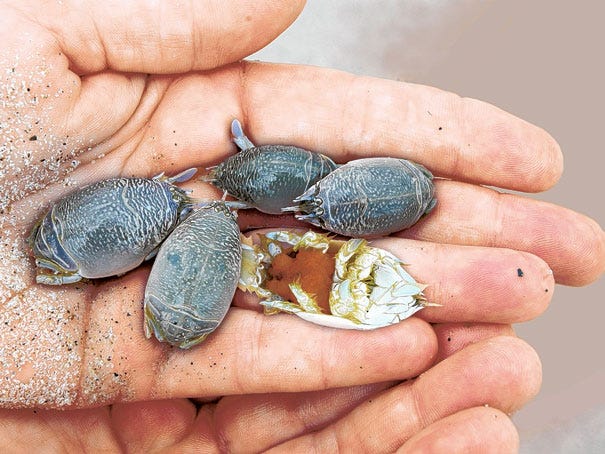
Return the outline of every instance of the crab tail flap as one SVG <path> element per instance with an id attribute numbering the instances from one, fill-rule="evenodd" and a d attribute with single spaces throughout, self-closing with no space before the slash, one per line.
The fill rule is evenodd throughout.
<path id="1" fill-rule="evenodd" d="M 306 192 L 292 200 L 293 205 L 286 207 L 282 208 L 281 212 L 299 212 L 305 215 L 315 214 L 321 203 L 315 197 L 317 190 L 317 185 L 312 185 Z"/>
<path id="2" fill-rule="evenodd" d="M 285 207 L 281 208 L 281 210 L 283 213 L 292 212 L 299 212 L 300 210 L 298 205 L 294 206 Z"/>
<path id="3" fill-rule="evenodd" d="M 152 179 L 158 181 L 166 182 L 170 184 L 179 183 L 185 182 L 191 179 L 197 172 L 197 168 L 189 168 L 171 177 L 167 177 L 164 172 L 154 176 Z"/>
<path id="4" fill-rule="evenodd" d="M 295 217 L 298 220 L 305 221 L 310 223 L 318 227 L 323 227 L 321 223 L 314 214 L 306 214 L 304 215 L 296 214 Z"/>
<path id="5" fill-rule="evenodd" d="M 199 336 L 189 340 L 181 342 L 178 346 L 179 348 L 184 349 L 190 349 L 190 348 L 199 344 L 205 340 L 209 335 L 211 333 L 206 333 Z"/>
<path id="6" fill-rule="evenodd" d="M 242 126 L 238 119 L 234 119 L 231 124 L 231 131 L 233 138 L 233 142 L 242 150 L 250 149 L 255 147 L 248 137 L 244 134 Z"/>
<path id="7" fill-rule="evenodd" d="M 255 208 L 255 207 L 245 202 L 239 201 L 235 201 L 231 200 L 233 201 L 224 201 L 225 205 L 232 210 L 236 211 L 238 210 L 247 209 L 251 209 Z"/>
<path id="8" fill-rule="evenodd" d="M 174 176 L 169 178 L 168 181 L 170 183 L 180 183 L 185 182 L 191 179 L 197 172 L 197 168 L 190 168 Z"/>

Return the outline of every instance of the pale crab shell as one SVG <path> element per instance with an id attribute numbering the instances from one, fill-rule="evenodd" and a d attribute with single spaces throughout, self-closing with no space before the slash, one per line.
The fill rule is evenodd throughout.
<path id="1" fill-rule="evenodd" d="M 365 239 L 352 239 L 345 242 L 332 239 L 325 235 L 310 230 L 302 235 L 289 231 L 276 231 L 262 234 L 261 246 L 245 240 L 242 245 L 242 271 L 240 275 L 239 289 L 255 293 L 260 297 L 266 313 L 287 312 L 314 323 L 328 327 L 361 330 L 370 330 L 398 323 L 427 306 L 437 306 L 424 298 L 423 291 L 427 286 L 418 283 L 405 271 L 403 262 L 388 251 L 370 246 Z M 341 245 L 335 257 L 335 269 L 329 300 L 331 314 L 323 313 L 312 295 L 304 291 L 298 283 L 288 285 L 298 301 L 287 301 L 263 287 L 267 270 L 275 256 L 283 252 L 283 246 L 290 246 L 297 250 L 303 247 L 319 249 L 325 254 L 334 243 Z"/>

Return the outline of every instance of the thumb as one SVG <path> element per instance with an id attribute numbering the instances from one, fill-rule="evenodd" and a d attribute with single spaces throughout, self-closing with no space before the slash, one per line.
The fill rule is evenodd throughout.
<path id="1" fill-rule="evenodd" d="M 66 0 L 59 2 L 44 2 L 26 0 L 3 2 L 0 8 L 0 61 L 7 70 L 2 80 L 10 97 L 0 103 L 0 121 L 11 125 L 3 130 L 15 132 L 3 156 L 5 169 L 9 158 L 15 171 L 0 175 L 0 200 L 13 201 L 57 179 L 63 170 L 70 170 L 69 163 L 76 158 L 86 160 L 82 152 L 90 149 L 88 160 L 112 150 L 120 141 L 111 143 L 106 140 L 123 128 L 136 111 L 138 118 L 119 140 L 128 140 L 161 99 L 170 77 L 156 77 L 152 83 L 144 74 L 177 74 L 193 70 L 204 70 L 239 60 L 270 42 L 294 20 L 304 5 L 304 0 L 191 0 L 187 2 L 168 0 L 111 0 L 100 2 L 89 0 Z M 95 148 L 105 142 L 105 149 Z"/>
<path id="2" fill-rule="evenodd" d="M 201 0 L 188 2 L 132 0 L 108 1 L 72 1 L 48 2 L 43 11 L 39 7 L 39 2 L 31 1 L 19 4 L 18 8 L 53 33 L 59 48 L 69 58 L 71 70 L 80 75 L 106 70 L 160 74 L 182 73 L 191 70 L 209 69 L 239 60 L 268 44 L 293 22 L 304 6 L 304 0 Z"/>

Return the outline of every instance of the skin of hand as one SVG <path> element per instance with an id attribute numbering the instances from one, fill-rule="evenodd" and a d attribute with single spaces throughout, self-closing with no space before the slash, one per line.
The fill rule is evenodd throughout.
<path id="1" fill-rule="evenodd" d="M 82 447 L 147 451 L 162 449 L 248 451 L 297 449 L 382 451 L 448 448 L 449 452 L 485 452 L 486 446 L 514 452 L 519 438 L 508 416 L 536 394 L 541 382 L 540 362 L 531 347 L 515 337 L 509 324 L 532 319 L 549 304 L 555 283 L 585 285 L 602 275 L 605 264 L 605 234 L 595 222 L 570 210 L 517 195 L 500 193 L 483 185 L 529 192 L 543 191 L 555 183 L 563 170 L 558 144 L 542 130 L 485 103 L 422 86 L 363 77 L 317 68 L 239 61 L 272 40 L 292 22 L 303 7 L 302 1 L 198 1 L 177 8 L 172 2 L 131 1 L 119 3 L 6 1 L 0 3 L 2 90 L 1 95 L 0 250 L 0 359 L 3 365 L 0 390 L 0 442 L 16 450 L 41 446 L 58 450 Z M 262 316 L 252 296 L 238 292 L 224 324 L 199 347 L 184 352 L 144 338 L 141 305 L 149 264 L 118 278 L 54 288 L 34 284 L 35 269 L 25 239 L 35 221 L 58 199 L 75 188 L 111 176 L 149 176 L 214 165 L 235 151 L 227 129 L 232 118 L 240 118 L 253 142 L 291 144 L 321 152 L 341 163 L 364 156 L 398 156 L 418 161 L 443 179 L 436 181 L 437 208 L 413 228 L 375 244 L 403 258 L 417 281 L 428 283 L 427 298 L 444 306 L 428 308 L 398 325 L 363 333 L 325 329 L 286 315 Z M 297 225 L 293 220 L 242 212 L 241 229 Z M 200 181 L 185 184 L 198 198 L 220 197 L 220 193 Z"/>

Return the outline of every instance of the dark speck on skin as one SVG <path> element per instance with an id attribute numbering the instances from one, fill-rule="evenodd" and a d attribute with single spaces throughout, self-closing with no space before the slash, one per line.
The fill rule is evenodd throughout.
<path id="1" fill-rule="evenodd" d="M 523 277 L 524 275 L 524 274 L 521 268 L 519 268 L 518 267 L 517 272 L 518 277 Z"/>

